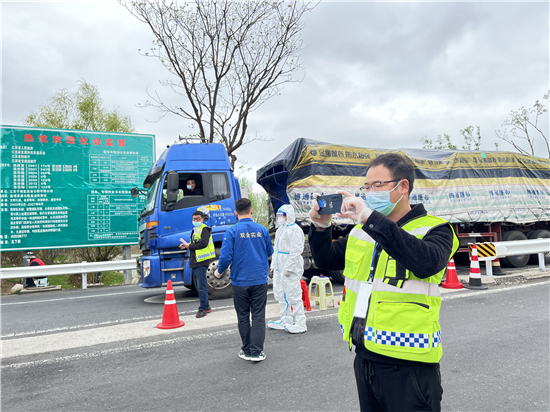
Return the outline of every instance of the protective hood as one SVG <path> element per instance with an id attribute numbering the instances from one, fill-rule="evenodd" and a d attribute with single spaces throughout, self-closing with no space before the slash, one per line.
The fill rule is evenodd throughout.
<path id="1" fill-rule="evenodd" d="M 287 226 L 295 223 L 295 212 L 293 206 L 289 205 L 290 204 L 285 204 L 279 208 L 278 212 L 282 212 L 286 213 L 286 217 L 287 221 L 286 224 Z"/>

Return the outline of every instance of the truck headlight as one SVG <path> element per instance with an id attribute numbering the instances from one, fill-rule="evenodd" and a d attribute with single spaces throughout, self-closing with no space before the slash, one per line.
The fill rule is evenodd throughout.
<path id="1" fill-rule="evenodd" d="M 151 271 L 150 266 L 150 260 L 142 260 L 142 273 L 144 278 L 145 278 L 150 275 Z"/>

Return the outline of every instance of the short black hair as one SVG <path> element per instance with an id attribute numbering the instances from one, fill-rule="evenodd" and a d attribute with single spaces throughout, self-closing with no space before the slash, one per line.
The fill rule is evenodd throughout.
<path id="1" fill-rule="evenodd" d="M 250 213 L 251 207 L 252 205 L 250 200 L 246 198 L 240 198 L 242 199 L 238 199 L 235 203 L 235 208 L 238 215 L 245 215 Z"/>
<path id="2" fill-rule="evenodd" d="M 410 194 L 413 189 L 415 176 L 414 167 L 413 163 L 407 158 L 397 153 L 385 153 L 372 160 L 367 167 L 367 173 L 370 168 L 382 165 L 390 171 L 392 180 L 396 180 L 407 179 L 409 183 L 409 189 L 408 193 Z"/>
<path id="3" fill-rule="evenodd" d="M 202 216 L 200 217 L 204 218 L 204 213 L 198 210 L 192 213 L 194 214 L 191 215 L 196 216 Z"/>

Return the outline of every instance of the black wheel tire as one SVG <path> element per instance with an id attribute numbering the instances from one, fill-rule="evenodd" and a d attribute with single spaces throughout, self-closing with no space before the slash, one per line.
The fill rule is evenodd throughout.
<path id="1" fill-rule="evenodd" d="M 328 275 L 334 283 L 343 284 L 344 284 L 345 278 L 343 274 L 343 270 L 327 270 L 327 273 Z"/>
<path id="2" fill-rule="evenodd" d="M 500 259 L 502 266 L 516 268 L 520 268 L 525 266 L 529 260 L 530 255 L 526 254 L 525 255 L 509 256 Z M 525 234 L 519 231 L 510 231 L 504 233 L 502 237 L 503 241 L 508 241 L 527 240 Z"/>
<path id="3" fill-rule="evenodd" d="M 225 299 L 233 297 L 233 293 L 230 276 L 230 269 L 227 269 L 222 275 L 220 279 L 216 278 L 214 274 L 218 266 L 218 258 L 217 260 L 212 261 L 208 267 L 206 272 L 208 292 L 210 298 L 215 299 Z"/>
<path id="4" fill-rule="evenodd" d="M 309 281 L 314 276 L 318 276 L 321 274 L 321 270 L 319 269 L 315 269 L 311 268 L 306 270 L 305 270 L 302 276 L 307 279 L 308 279 L 308 283 Z"/>
<path id="5" fill-rule="evenodd" d="M 548 230 L 533 230 L 535 231 L 528 232 L 527 237 L 529 239 L 548 238 L 550 238 L 550 231 Z M 538 254 L 531 254 L 529 260 L 529 264 L 538 265 L 539 263 Z M 550 252 L 545 253 L 545 264 L 549 264 L 550 262 Z"/>

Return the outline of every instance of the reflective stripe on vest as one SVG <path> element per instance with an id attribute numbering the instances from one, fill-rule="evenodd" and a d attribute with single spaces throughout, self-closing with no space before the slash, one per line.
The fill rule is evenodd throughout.
<path id="1" fill-rule="evenodd" d="M 368 350 L 387 356 L 401 359 L 433 363 L 439 362 L 442 353 L 441 344 L 441 332 L 438 320 L 441 303 L 440 291 L 438 286 L 446 268 L 427 279 L 420 279 L 402 266 L 382 250 L 379 255 L 374 274 L 374 280 L 367 315 L 364 344 Z M 351 325 L 360 285 L 368 280 L 375 242 L 363 229 L 361 225 L 357 225 L 349 234 L 346 250 L 345 282 L 346 290 L 345 298 L 341 302 L 338 316 L 343 335 L 343 339 L 351 343 Z M 412 220 L 401 228 L 421 239 L 435 227 L 449 223 L 442 219 L 428 215 Z M 450 259 L 458 248 L 458 240 L 455 234 Z"/>
<path id="2" fill-rule="evenodd" d="M 195 250 L 196 262 L 200 262 L 208 260 L 213 258 L 216 256 L 215 251 L 213 240 L 211 234 L 210 236 L 208 244 L 205 248 Z M 196 229 L 193 235 L 193 240 L 196 242 L 200 242 L 203 228 L 208 227 L 204 223 Z"/>

